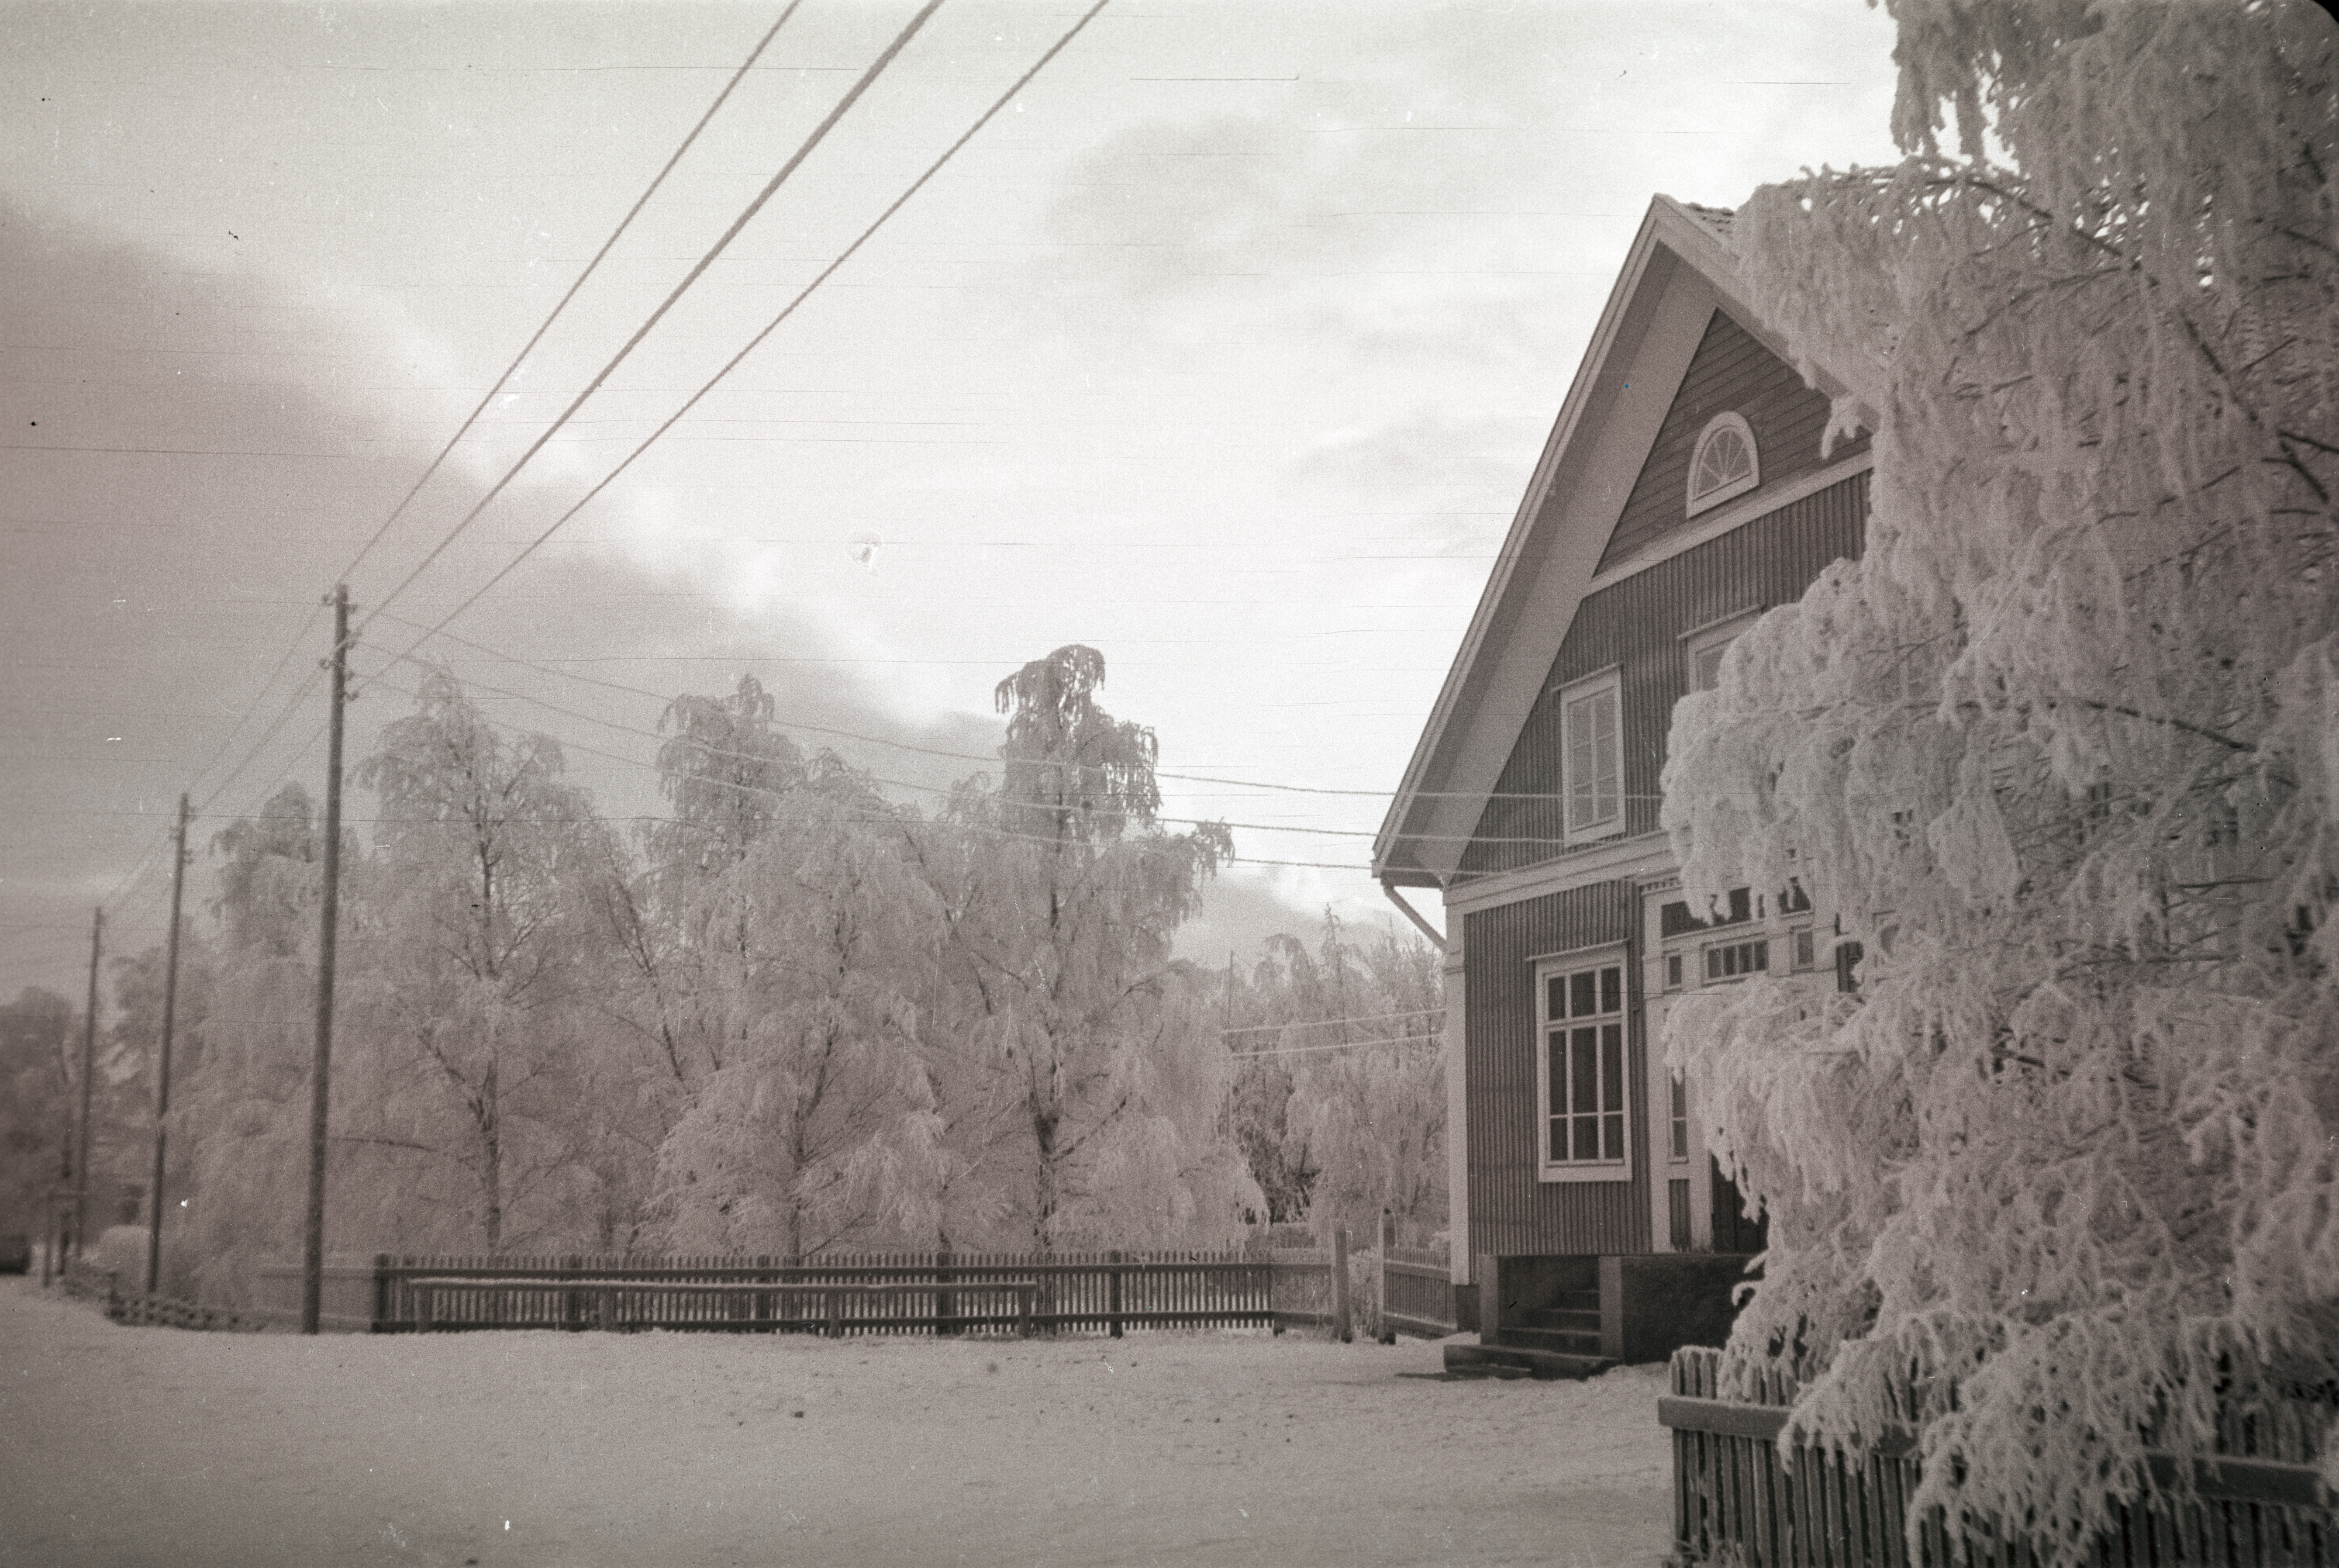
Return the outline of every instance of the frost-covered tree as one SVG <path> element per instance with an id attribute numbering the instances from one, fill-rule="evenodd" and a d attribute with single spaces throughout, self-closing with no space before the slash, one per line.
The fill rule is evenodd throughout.
<path id="1" fill-rule="evenodd" d="M 577 1044 L 572 1024 L 583 932 L 581 883 L 606 860 L 595 841 L 602 830 L 583 791 L 563 783 L 560 748 L 547 736 L 508 737 L 486 719 L 450 675 L 436 668 L 424 676 L 415 713 L 390 724 L 354 776 L 379 799 L 372 906 L 377 926 L 349 962 L 348 1138 L 419 1156 L 412 1179 L 429 1183 L 448 1166 L 462 1174 L 444 1205 L 492 1250 L 523 1228 L 513 1222 L 533 1198 L 552 1211 L 531 1224 L 553 1224 L 585 1107 L 561 1090 Z M 414 1194 L 367 1190 L 411 1219 Z"/>
<path id="2" fill-rule="evenodd" d="M 692 1089 L 681 1115 L 658 1149 L 659 1198 L 679 1245 L 780 1253 L 793 1261 L 833 1247 L 892 1239 L 929 1230 L 939 1168 L 931 1084 L 920 1050 L 917 997 L 933 967 L 943 928 L 939 911 L 874 788 L 834 775 L 821 786 L 791 788 L 758 807 L 762 823 L 741 861 L 716 879 L 709 894 L 726 913 L 716 925 L 738 959 L 723 1003 L 736 1028 L 725 1030 L 723 1057 Z"/>
<path id="3" fill-rule="evenodd" d="M 232 1305 L 248 1305 L 260 1266 L 297 1257 L 304 1210 L 315 988 L 314 949 L 321 877 L 321 824 L 307 793 L 290 784 L 270 799 L 256 818 L 242 819 L 214 837 L 210 849 L 219 857 L 206 1017 L 185 1036 L 186 1055 L 174 1057 L 172 1127 L 190 1177 L 189 1206 L 172 1240 L 183 1244 L 198 1296 Z"/>
<path id="4" fill-rule="evenodd" d="M 69 1001 L 43 988 L 27 986 L 13 1001 L 0 1006 L 0 1228 L 37 1236 L 48 1218 L 48 1195 L 66 1169 L 66 1137 L 70 1123 L 69 1081 L 76 1069 L 67 1052 L 74 1008 Z"/>
<path id="5" fill-rule="evenodd" d="M 1693 996 L 1673 1011 L 1668 1049 L 1702 1087 L 1718 1153 L 1772 1216 L 1764 1275 L 1733 1336 L 1736 1366 L 1790 1359 L 1806 1377 L 1797 1425 L 1853 1445 L 1897 1425 L 1919 1433 L 1926 1504 L 1996 1520 L 2067 1556 L 2147 1481 L 2145 1449 L 2209 1450 L 2218 1405 L 2339 1378 L 2339 617 L 2332 496 L 2339 482 L 2339 33 L 2314 5 L 1890 0 L 1900 28 L 1899 166 L 1811 176 L 1760 192 L 1737 221 L 1755 308 L 1849 387 L 1835 423 L 1870 425 L 1878 451 L 1866 549 L 1734 645 L 1716 690 L 1677 709 L 1665 781 L 1666 815 L 1692 894 L 1803 879 L 1861 946 L 1858 991 L 1818 1004 L 1780 980 Z M 1953 109 L 1957 153 L 1937 144 Z"/>
<path id="6" fill-rule="evenodd" d="M 1233 1001 L 1237 1075 L 1233 1116 L 1235 1131 L 1275 1220 L 1310 1218 L 1347 1224 L 1361 1236 L 1372 1235 L 1383 1208 L 1391 1210 L 1402 1238 L 1416 1242 L 1446 1228 L 1445 1099 L 1440 1049 L 1442 971 L 1435 950 L 1386 931 L 1369 943 L 1353 940 L 1341 922 L 1327 912 L 1316 949 L 1290 935 L 1275 935 Z"/>
<path id="7" fill-rule="evenodd" d="M 950 932 L 947 968 L 939 981 L 935 1074 L 950 1129 L 951 1182 L 964 1227 L 1002 1233 L 1044 1250 L 1082 1240 L 1127 1246 L 1230 1231 L 1259 1200 L 1219 1117 L 1230 1078 L 1210 978 L 1170 962 L 1170 941 L 1232 841 L 1220 826 L 1172 834 L 1158 828 L 1152 731 L 1112 717 L 1095 699 L 1106 671 L 1100 653 L 1073 645 L 1028 665 L 997 687 L 998 706 L 1010 716 L 999 788 L 973 780 L 958 790 L 923 856 Z"/>

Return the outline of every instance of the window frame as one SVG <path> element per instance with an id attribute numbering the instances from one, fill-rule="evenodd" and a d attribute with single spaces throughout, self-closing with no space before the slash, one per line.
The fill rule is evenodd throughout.
<path id="1" fill-rule="evenodd" d="M 1682 650 L 1684 695 L 1716 689 L 1711 685 L 1700 685 L 1697 676 L 1701 656 L 1718 648 L 1724 650 L 1764 615 L 1766 606 L 1756 606 L 1712 621 L 1679 635 Z"/>
<path id="2" fill-rule="evenodd" d="M 1564 840 L 1568 846 L 1621 836 L 1625 831 L 1627 813 L 1624 787 L 1624 739 L 1623 731 L 1621 666 L 1613 666 L 1553 688 L 1560 728 L 1560 784 Z M 1606 701 L 1613 739 L 1613 768 L 1608 783 L 1613 786 L 1614 808 L 1610 815 L 1579 825 L 1575 818 L 1574 727 L 1571 718 L 1572 710 L 1582 702 L 1601 698 Z M 1599 789 L 1596 781 L 1592 795 L 1595 808 L 1599 801 Z"/>
<path id="3" fill-rule="evenodd" d="M 1634 1151 L 1633 1061 L 1630 1021 L 1633 1009 L 1633 970 L 1626 944 L 1616 944 L 1536 959 L 1532 967 L 1535 1097 L 1534 1108 L 1539 1182 L 1629 1182 Z M 1552 1145 L 1552 1046 L 1554 1036 L 1580 1027 L 1594 1033 L 1594 1098 L 1600 1108 L 1582 1114 L 1601 1119 L 1604 1137 L 1608 1119 L 1614 1118 L 1621 1151 L 1614 1159 L 1554 1159 Z M 1588 974 L 1597 989 L 1601 973 L 1611 970 L 1616 974 L 1618 1006 L 1554 1021 L 1548 1008 L 1552 982 Z M 1616 1085 L 1621 1096 L 1614 1110 L 1607 1108 L 1604 1031 L 1616 1030 Z M 1564 1116 L 1579 1114 L 1572 1105 Z"/>
<path id="4" fill-rule="evenodd" d="M 1692 449 L 1684 485 L 1686 516 L 1693 517 L 1759 488 L 1761 481 L 1760 449 L 1749 422 L 1736 410 L 1715 414 L 1702 428 Z M 1748 472 L 1700 495 L 1695 488 L 1700 466 L 1709 446 L 1724 429 L 1736 433 L 1743 442 L 1748 457 Z"/>

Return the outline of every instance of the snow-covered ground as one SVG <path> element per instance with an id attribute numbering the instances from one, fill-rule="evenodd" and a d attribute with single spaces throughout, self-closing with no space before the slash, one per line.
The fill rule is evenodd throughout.
<path id="1" fill-rule="evenodd" d="M 0 1563 L 19 1566 L 454 1564 L 1062 1564 L 1545 1563 L 1560 1568 L 1653 1567 L 1669 1546 L 1668 1449 L 1654 1415 L 1662 1367 L 1622 1368 L 1589 1384 L 1436 1381 L 1436 1346 L 1335 1345 L 1319 1337 L 1177 1333 L 1033 1343 L 528 1333 L 309 1339 L 121 1326 L 33 1283 L 0 1279 Z"/>

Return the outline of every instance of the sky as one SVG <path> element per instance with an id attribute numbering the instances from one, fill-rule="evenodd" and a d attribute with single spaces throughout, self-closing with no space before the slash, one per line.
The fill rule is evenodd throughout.
<path id="1" fill-rule="evenodd" d="M 80 996 L 94 906 L 123 953 L 162 940 L 176 796 L 192 795 L 190 912 L 210 897 L 210 838 L 291 780 L 322 791 L 330 590 L 345 579 L 359 610 L 349 760 L 410 707 L 423 660 L 444 662 L 499 725 L 553 735 L 606 815 L 657 814 L 657 723 L 668 699 L 756 677 L 806 746 L 831 745 L 922 807 L 996 754 L 996 684 L 1065 643 L 1104 653 L 1107 707 L 1157 731 L 1167 816 L 1233 822 L 1238 854 L 1179 945 L 1212 964 L 1334 912 L 1370 927 L 1397 919 L 1365 871 L 1370 846 L 1650 196 L 1728 206 L 1801 168 L 1890 161 L 1890 21 L 1860 0 L 1463 3 L 1114 0 L 809 295 L 801 293 L 1079 19 L 1086 0 L 943 0 L 822 142 L 541 449 L 481 505 L 914 16 L 919 0 L 803 0 L 568 304 L 546 321 L 785 9 L 754 5 L 444 4 L 0 6 L 0 995 L 31 983 Z M 803 302 L 603 490 L 576 505 L 801 294 Z"/>

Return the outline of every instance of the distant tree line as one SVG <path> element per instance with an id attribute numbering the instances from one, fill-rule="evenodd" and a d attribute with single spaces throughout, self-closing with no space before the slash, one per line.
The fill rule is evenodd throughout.
<path id="1" fill-rule="evenodd" d="M 1281 936 L 1248 976 L 1172 959 L 1171 940 L 1234 845 L 1221 824 L 1172 833 L 1159 823 L 1153 732 L 1101 708 L 1102 656 L 1075 646 L 1028 665 L 997 689 L 1008 723 L 1000 775 L 966 778 L 931 815 L 885 798 L 870 776 L 827 750 L 808 754 L 777 726 L 772 695 L 746 676 L 728 695 L 678 696 L 662 720 L 664 817 L 631 825 L 607 821 L 566 774 L 558 744 L 491 725 L 450 673 L 436 670 L 351 775 L 377 809 L 354 803 L 343 851 L 327 1240 L 333 1250 L 731 1250 L 796 1258 L 845 1247 L 1045 1249 L 1225 1242 L 1251 1222 L 1331 1212 L 1361 1226 L 1386 1203 L 1418 1233 L 1444 1225 L 1436 955 L 1393 934 L 1359 947 L 1329 918 L 1318 950 Z M 211 891 L 184 929 L 171 1121 L 166 1284 L 219 1300 L 242 1297 L 259 1264 L 297 1256 L 306 1168 L 322 814 L 297 784 L 210 841 Z M 36 1230 L 78 1069 L 76 1009 L 34 989 L 0 1011 L 0 1202 Z M 116 1015 L 101 1054 L 99 1162 L 121 1185 L 143 1181 L 161 1001 L 160 949 L 112 965 Z M 1352 1050 L 1294 1050 L 1344 1040 L 1395 1040 Z"/>

